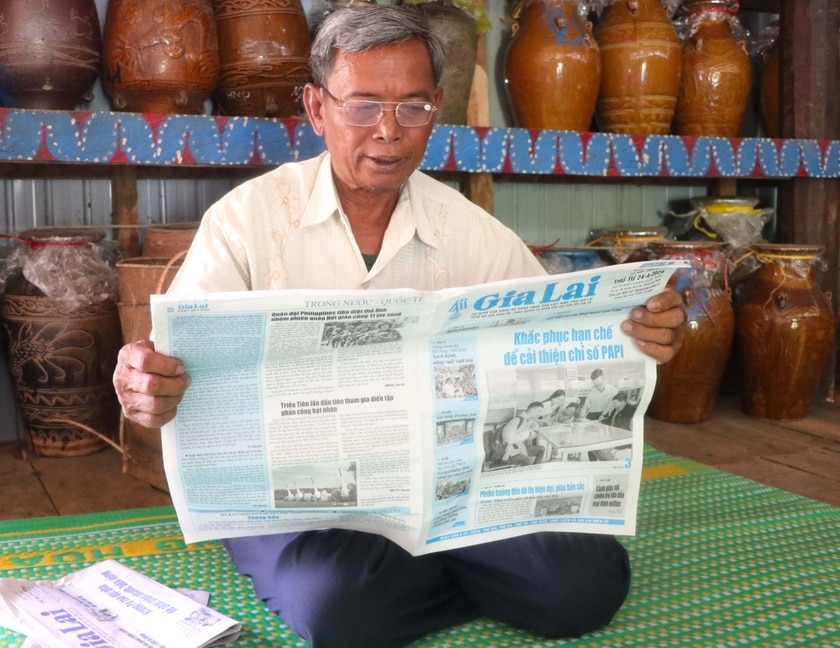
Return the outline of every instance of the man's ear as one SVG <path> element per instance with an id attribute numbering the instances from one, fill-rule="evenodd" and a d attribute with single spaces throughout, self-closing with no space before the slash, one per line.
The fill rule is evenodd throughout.
<path id="1" fill-rule="evenodd" d="M 323 117 L 324 103 L 322 95 L 319 87 L 312 83 L 308 83 L 304 86 L 303 93 L 303 101 L 306 112 L 315 134 L 319 136 L 323 135 L 324 115 Z"/>

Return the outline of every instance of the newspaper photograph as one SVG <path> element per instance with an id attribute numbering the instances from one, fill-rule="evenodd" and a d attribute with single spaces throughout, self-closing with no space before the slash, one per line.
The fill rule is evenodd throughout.
<path id="1" fill-rule="evenodd" d="M 643 454 L 643 416 L 655 386 L 656 365 L 619 329 L 632 310 L 663 290 L 681 261 L 662 260 L 428 292 L 407 289 L 334 291 L 297 290 L 151 296 L 156 349 L 183 361 L 192 380 L 174 420 L 162 428 L 165 472 L 186 542 L 328 528 L 342 528 L 381 534 L 416 555 L 540 531 L 634 534 Z"/>

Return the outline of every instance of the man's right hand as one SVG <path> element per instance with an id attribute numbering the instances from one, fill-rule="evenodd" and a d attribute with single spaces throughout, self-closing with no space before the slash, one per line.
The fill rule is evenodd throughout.
<path id="1" fill-rule="evenodd" d="M 126 418 L 141 425 L 152 428 L 159 428 L 175 417 L 177 407 L 190 383 L 190 379 L 183 364 L 178 360 L 156 352 L 152 342 L 145 340 L 126 344 L 119 352 L 118 361 L 113 378 L 113 383 L 124 414 Z"/>

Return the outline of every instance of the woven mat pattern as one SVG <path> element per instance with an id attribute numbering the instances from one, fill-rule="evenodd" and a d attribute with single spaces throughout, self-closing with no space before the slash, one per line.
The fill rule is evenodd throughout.
<path id="1" fill-rule="evenodd" d="M 840 509 L 647 448 L 637 536 L 622 539 L 630 551 L 634 574 L 629 600 L 608 627 L 577 640 L 551 641 L 484 619 L 439 632 L 413 644 L 413 648 L 588 647 L 778 648 L 782 647 L 833 648 L 840 646 Z M 253 595 L 248 579 L 237 574 L 218 541 L 184 545 L 171 507 L 163 507 L 89 515 L 0 522 L 0 576 L 51 580 L 105 558 L 114 558 L 168 585 L 210 591 L 211 606 L 243 622 L 246 629 L 236 645 L 246 648 L 308 647 Z M 0 628 L 0 648 L 22 646 L 22 636 Z"/>

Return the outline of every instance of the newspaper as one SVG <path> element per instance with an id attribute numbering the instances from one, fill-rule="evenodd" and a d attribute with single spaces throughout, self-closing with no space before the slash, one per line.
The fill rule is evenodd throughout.
<path id="1" fill-rule="evenodd" d="M 55 581 L 29 581 L 21 579 L 0 579 L 0 624 L 27 636 L 24 648 L 199 648 L 233 643 L 240 634 L 241 624 L 233 619 L 206 607 L 207 593 L 175 591 L 114 560 L 105 560 Z"/>
<path id="2" fill-rule="evenodd" d="M 406 289 L 337 291 L 293 290 L 151 297 L 156 348 L 183 361 L 192 380 L 174 420 L 162 429 L 164 465 L 178 519 L 187 542 L 336 527 L 378 533 L 416 555 L 541 531 L 562 531 L 634 535 L 643 451 L 643 415 L 655 387 L 656 365 L 619 329 L 633 308 L 664 289 L 673 271 L 686 263 L 666 260 L 612 266 L 584 271 L 427 292 Z M 628 407 L 620 415 L 597 403 L 606 396 L 594 383 L 602 383 L 607 397 L 621 391 Z M 547 400 L 556 389 L 565 391 L 562 404 Z M 591 378 L 596 369 L 605 373 L 599 381 Z"/>

